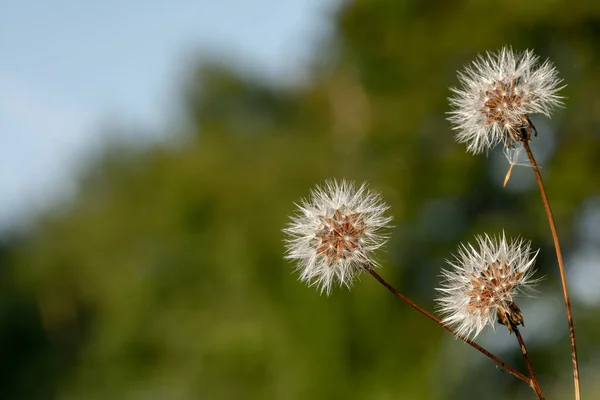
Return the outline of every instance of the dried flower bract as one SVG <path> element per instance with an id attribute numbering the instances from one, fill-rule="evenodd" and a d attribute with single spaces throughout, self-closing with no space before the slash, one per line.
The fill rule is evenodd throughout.
<path id="1" fill-rule="evenodd" d="M 523 325 L 523 317 L 514 299 L 520 293 L 526 293 L 538 280 L 531 278 L 535 271 L 533 267 L 537 253 L 532 251 L 529 243 L 522 240 L 507 242 L 504 233 L 499 239 L 485 235 L 476 237 L 478 248 L 462 244 L 454 261 L 447 261 L 451 268 L 442 272 L 443 282 L 438 290 L 441 294 L 437 300 L 440 312 L 445 315 L 443 322 L 453 326 L 459 335 L 475 338 L 489 323 L 493 328 L 496 321 L 504 325 L 512 332 L 513 326 Z"/>
<path id="2" fill-rule="evenodd" d="M 450 88 L 455 95 L 449 99 L 452 109 L 449 119 L 455 129 L 457 142 L 467 144 L 467 151 L 475 154 L 487 151 L 502 141 L 509 148 L 516 142 L 529 141 L 531 134 L 535 130 L 529 118 L 531 114 L 541 113 L 549 117 L 553 109 L 562 104 L 561 97 L 556 94 L 562 87 L 555 68 L 549 60 L 540 64 L 539 57 L 529 50 L 517 54 L 510 48 L 505 47 L 496 53 L 488 53 L 484 56 L 480 56 L 458 75 L 462 88 Z"/>
<path id="3" fill-rule="evenodd" d="M 312 190 L 309 198 L 302 201 L 298 206 L 298 212 L 284 231 L 288 236 L 286 243 L 287 251 L 286 258 L 298 261 L 297 269 L 300 273 L 300 280 L 311 285 L 316 285 L 329 294 L 335 281 L 350 288 L 354 278 L 363 270 L 365 265 L 377 266 L 372 257 L 372 252 L 383 245 L 388 238 L 381 231 L 388 226 L 392 218 L 383 216 L 388 207 L 382 202 L 379 195 L 369 190 L 365 183 L 357 189 L 351 182 L 330 180 Z"/>

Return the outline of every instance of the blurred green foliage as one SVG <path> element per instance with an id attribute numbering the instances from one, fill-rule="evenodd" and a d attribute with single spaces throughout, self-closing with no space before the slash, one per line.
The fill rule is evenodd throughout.
<path id="1" fill-rule="evenodd" d="M 331 17 L 335 30 L 315 52 L 309 80 L 301 86 L 279 86 L 218 63 L 202 62 L 184 82 L 182 96 L 187 124 L 172 129 L 173 142 L 145 148 L 111 146 L 83 173 L 77 197 L 65 207 L 47 211 L 27 234 L 6 236 L 0 248 L 0 387 L 3 399 L 482 399 L 534 398 L 529 388 L 401 303 L 366 275 L 352 290 L 338 289 L 328 298 L 297 282 L 292 266 L 283 260 L 282 230 L 298 199 L 315 184 L 331 177 L 365 180 L 383 195 L 395 220 L 394 236 L 380 257 L 383 276 L 409 296 L 431 310 L 440 268 L 459 243 L 480 232 L 520 234 L 542 249 L 537 267 L 547 278 L 539 288 L 544 298 L 555 298 L 559 323 L 535 330 L 557 330 L 551 340 L 538 340 L 527 332 L 537 320 L 533 314 L 524 335 L 548 398 L 571 398 L 572 387 L 567 329 L 550 234 L 530 168 L 517 168 L 507 189 L 501 187 L 507 165 L 499 151 L 478 158 L 465 154 L 464 147 L 455 143 L 446 118 L 448 87 L 457 84 L 455 72 L 481 52 L 510 44 L 516 49 L 533 48 L 541 57 L 553 60 L 568 86 L 563 90 L 566 106 L 549 121 L 534 118 L 540 132 L 533 149 L 539 154 L 566 255 L 575 253 L 581 240 L 575 223 L 582 202 L 599 193 L 600 181 L 594 177 L 600 166 L 600 74 L 600 5 L 594 1 L 564 2 L 554 0 L 489 2 L 477 1 L 361 0 L 342 3 Z M 600 398 L 599 374 L 600 334 L 597 308 L 574 301 L 584 398 Z M 499 351 L 500 356 L 524 371 L 516 343 Z M 534 313 L 541 300 L 530 300 L 526 309 Z M 487 344 L 508 333 L 500 327 Z"/>

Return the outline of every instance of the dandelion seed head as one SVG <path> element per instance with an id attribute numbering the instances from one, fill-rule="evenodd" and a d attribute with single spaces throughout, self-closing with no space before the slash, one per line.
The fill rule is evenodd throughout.
<path id="1" fill-rule="evenodd" d="M 533 278 L 535 258 L 538 252 L 532 252 L 530 243 L 520 240 L 508 242 L 504 234 L 500 237 L 492 237 L 485 235 L 476 237 L 477 248 L 469 244 L 461 244 L 453 261 L 447 261 L 451 268 L 443 270 L 441 287 L 437 290 L 441 293 L 437 299 L 439 311 L 444 315 L 443 322 L 454 327 L 458 335 L 475 338 L 488 324 L 493 327 L 497 320 L 512 331 L 512 327 L 523 323 L 523 317 L 515 303 L 516 297 L 520 294 L 530 294 L 532 286 L 539 281 Z"/>
<path id="2" fill-rule="evenodd" d="M 329 295 L 335 282 L 343 286 L 351 287 L 353 281 L 363 270 L 366 265 L 378 266 L 372 257 L 372 252 L 386 243 L 387 237 L 384 232 L 392 219 L 383 215 L 388 208 L 382 201 L 380 195 L 368 189 L 366 182 L 357 188 L 352 182 L 329 180 L 311 191 L 309 198 L 302 200 L 298 206 L 298 211 L 284 231 L 287 235 L 286 244 L 286 258 L 296 261 L 301 280 L 310 286 L 315 285 Z"/>
<path id="3" fill-rule="evenodd" d="M 456 133 L 456 141 L 467 144 L 467 151 L 475 154 L 487 151 L 502 141 L 507 147 L 512 147 L 513 140 L 518 142 L 529 139 L 532 127 L 528 115 L 539 113 L 549 117 L 554 108 L 562 105 L 561 97 L 557 93 L 563 86 L 555 68 L 550 61 L 540 62 L 539 57 L 529 50 L 517 54 L 510 48 L 505 47 L 495 53 L 488 52 L 485 56 L 481 55 L 458 75 L 461 88 L 450 88 L 454 95 L 449 100 L 452 110 L 448 119 Z"/>

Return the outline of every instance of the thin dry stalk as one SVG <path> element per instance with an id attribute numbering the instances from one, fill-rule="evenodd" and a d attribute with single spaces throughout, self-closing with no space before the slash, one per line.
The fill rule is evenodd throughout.
<path id="1" fill-rule="evenodd" d="M 365 270 L 371 274 L 375 279 L 392 293 L 420 313 L 436 323 L 446 330 L 455 335 L 460 339 L 480 352 L 500 366 L 503 371 L 532 386 L 532 380 L 519 372 L 515 369 L 473 341 L 465 337 L 456 334 L 456 332 L 449 326 L 445 324 L 439 319 L 406 297 L 388 283 L 370 266 L 364 266 Z"/>
<path id="2" fill-rule="evenodd" d="M 527 141 L 523 141 L 522 144 L 526 151 L 533 169 L 538 185 L 548 220 L 555 247 L 563 292 L 564 301 L 565 301 L 572 355 L 573 372 L 575 393 L 575 399 L 580 400 L 580 389 L 579 372 L 576 345 L 574 326 L 567 284 L 564 264 L 555 222 L 539 169 L 533 154 Z"/>
<path id="3" fill-rule="evenodd" d="M 545 399 L 536 376 L 524 342 L 519 330 L 514 324 L 511 329 L 514 331 L 520 346 L 521 351 L 526 362 L 530 377 L 530 385 L 535 392 L 539 400 L 543 400 Z"/>

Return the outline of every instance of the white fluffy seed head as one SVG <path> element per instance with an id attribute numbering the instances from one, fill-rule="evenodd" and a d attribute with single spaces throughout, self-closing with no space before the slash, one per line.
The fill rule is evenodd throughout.
<path id="1" fill-rule="evenodd" d="M 456 141 L 467 144 L 467 151 L 475 154 L 487 151 L 502 141 L 509 147 L 514 141 L 529 140 L 529 134 L 523 136 L 523 129 L 531 130 L 529 115 L 539 113 L 549 117 L 555 107 L 562 105 L 561 97 L 556 94 L 563 86 L 556 70 L 550 61 L 540 62 L 539 57 L 529 50 L 517 54 L 510 48 L 505 47 L 495 53 L 488 52 L 485 56 L 481 55 L 458 75 L 461 88 L 450 88 L 455 95 L 449 99 L 452 110 L 448 119 L 456 132 Z"/>
<path id="2" fill-rule="evenodd" d="M 380 195 L 369 190 L 365 182 L 357 189 L 352 182 L 329 180 L 311 191 L 309 198 L 303 200 L 297 205 L 298 211 L 284 231 L 287 235 L 286 244 L 286 258 L 296 261 L 301 281 L 319 287 L 321 291 L 330 294 L 333 284 L 337 282 L 342 286 L 351 287 L 353 281 L 363 270 L 365 265 L 378 266 L 372 258 L 373 251 L 384 245 L 387 239 L 384 231 L 392 220 L 383 214 L 388 208 L 381 200 Z"/>
<path id="3" fill-rule="evenodd" d="M 437 290 L 441 293 L 436 300 L 438 304 L 438 310 L 444 315 L 443 322 L 453 327 L 458 335 L 474 338 L 489 324 L 493 327 L 497 319 L 506 321 L 506 316 L 516 325 L 523 322 L 521 313 L 515 303 L 515 299 L 518 294 L 529 294 L 533 285 L 537 283 L 539 279 L 533 279 L 535 258 L 538 252 L 532 252 L 530 243 L 520 239 L 508 242 L 503 232 L 502 237 L 476 236 L 477 247 L 461 244 L 453 261 L 448 261 L 450 268 L 442 271 L 443 282 Z M 512 331 L 510 324 L 504 323 Z"/>

